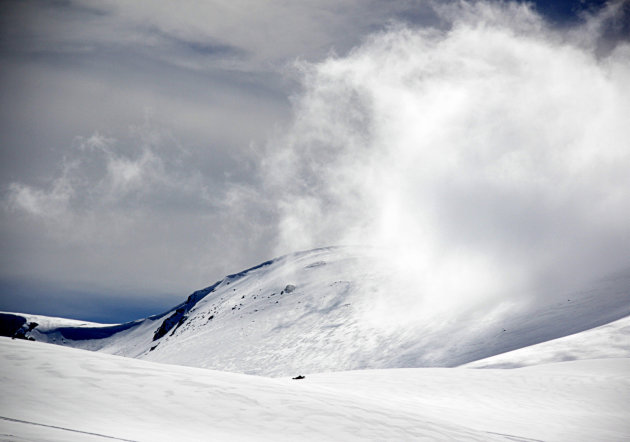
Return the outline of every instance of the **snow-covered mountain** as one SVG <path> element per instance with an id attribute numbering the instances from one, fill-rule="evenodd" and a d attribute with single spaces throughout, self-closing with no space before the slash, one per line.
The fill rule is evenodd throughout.
<path id="1" fill-rule="evenodd" d="M 357 248 L 323 248 L 281 257 L 229 276 L 189 296 L 187 300 L 165 313 L 125 324 L 105 325 L 23 314 L 1 314 L 2 334 L 153 361 L 250 374 L 286 376 L 304 373 L 365 369 L 441 366 L 450 368 L 598 327 L 630 315 L 630 271 L 599 280 L 584 289 L 531 304 L 482 304 L 473 309 L 450 314 L 422 310 L 422 304 L 407 305 L 410 296 L 398 296 L 402 290 L 413 291 L 413 287 L 402 287 L 387 268 L 380 264 L 377 250 Z M 580 358 L 576 352 L 565 359 Z"/>
<path id="2" fill-rule="evenodd" d="M 129 323 L 109 325 L 15 313 L 0 313 L 0 334 L 18 339 L 0 338 L 0 439 L 11 441 L 82 441 L 110 439 L 131 441 L 214 440 L 485 440 L 616 441 L 630 439 L 630 345 L 630 271 L 618 273 L 562 296 L 536 297 L 536 303 L 518 303 L 511 297 L 499 302 L 482 301 L 465 309 L 433 309 L 429 303 L 413 302 L 413 287 L 405 287 L 374 249 L 324 248 L 285 256 L 230 276 L 190 295 L 187 300 L 165 313 Z"/>

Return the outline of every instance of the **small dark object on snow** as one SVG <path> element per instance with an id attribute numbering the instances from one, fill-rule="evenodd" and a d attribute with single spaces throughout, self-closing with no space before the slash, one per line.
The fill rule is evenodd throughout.
<path id="1" fill-rule="evenodd" d="M 300 375 L 296 377 L 291 378 L 294 380 L 298 380 L 305 379 L 305 376 L 301 375 Z"/>
<path id="2" fill-rule="evenodd" d="M 291 284 L 289 284 L 284 288 L 284 292 L 286 293 L 290 293 L 293 292 L 296 288 L 296 286 Z"/>

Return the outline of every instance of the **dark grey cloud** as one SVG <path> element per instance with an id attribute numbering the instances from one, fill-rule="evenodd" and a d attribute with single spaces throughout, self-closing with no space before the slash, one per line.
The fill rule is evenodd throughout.
<path id="1" fill-rule="evenodd" d="M 62 2 L 3 2 L 0 23 L 0 190 L 1 283 L 5 288 L 0 308 L 42 311 L 55 305 L 98 305 L 114 314 L 112 299 L 135 306 L 157 299 L 172 301 L 229 273 L 295 249 L 369 237 L 385 241 L 388 223 L 400 223 L 414 247 L 423 242 L 412 225 L 419 219 L 440 227 L 429 237 L 432 251 L 459 243 L 482 275 L 489 275 L 498 256 L 515 264 L 537 257 L 558 234 L 566 241 L 586 235 L 593 258 L 608 244 L 621 256 L 619 201 L 610 203 L 606 237 L 602 223 L 584 215 L 581 198 L 600 198 L 608 185 L 617 193 L 618 169 L 602 165 L 606 173 L 585 170 L 589 179 L 561 202 L 518 181 L 537 177 L 519 162 L 539 155 L 548 172 L 567 172 L 550 160 L 553 155 L 526 146 L 540 144 L 540 134 L 563 142 L 610 133 L 604 138 L 618 148 L 619 121 L 604 109 L 625 110 L 625 95 L 612 99 L 625 76 L 623 28 L 617 14 L 596 12 L 558 30 L 527 8 L 508 4 L 369 0 L 285 2 L 227 1 L 190 2 L 77 0 Z M 497 155 L 509 157 L 499 146 L 514 143 L 514 177 L 504 186 L 471 172 L 477 170 L 492 174 Z M 554 65 L 575 90 L 555 89 L 557 77 L 517 70 L 546 64 L 545 57 L 560 58 Z M 454 144 L 456 135 L 463 139 L 481 139 L 493 151 L 468 152 Z M 558 123 L 566 135 L 548 129 L 537 117 L 565 115 Z M 612 67 L 609 78 L 601 77 L 603 65 L 590 59 L 594 46 Z M 451 256 L 431 264 L 425 254 L 429 268 L 444 270 L 463 261 Z M 420 155 L 400 145 L 430 141 L 433 148 Z M 602 113 L 598 119 L 583 111 L 585 102 L 599 103 Z M 459 157 L 468 165 L 448 173 L 448 155 Z M 405 161 L 427 171 L 424 183 L 416 172 L 404 169 Z M 451 124 L 453 136 L 422 129 Z M 430 54 L 436 61 L 418 65 L 417 54 Z M 577 121 L 593 121 L 589 134 L 580 131 Z M 484 100 L 473 94 L 477 81 L 487 93 Z M 571 229 L 565 228 L 562 216 L 573 214 Z M 488 34 L 475 30 L 474 23 L 488 25 Z M 416 248 L 408 248 L 408 258 L 419 259 Z M 523 44 L 512 38 L 511 32 L 521 33 Z M 435 103 L 435 108 L 424 108 L 418 103 Z M 428 127 L 406 117 L 433 124 Z M 447 34 L 456 28 L 464 35 Z"/>
<path id="2" fill-rule="evenodd" d="M 334 52 L 344 54 L 368 34 L 415 5 L 411 3 L 366 2 L 245 2 L 237 8 L 231 1 L 192 2 L 58 1 L 3 1 L 0 17 L 0 186 L 3 201 L 0 216 L 0 240 L 3 246 L 1 280 L 8 289 L 3 291 L 1 308 L 42 311 L 43 306 L 69 305 L 60 301 L 65 289 L 70 300 L 84 293 L 86 301 L 107 306 L 113 293 L 129 295 L 131 303 L 167 295 L 177 302 L 182 295 L 226 274 L 270 257 L 277 234 L 277 218 L 271 195 L 261 194 L 258 187 L 264 144 L 290 119 L 290 96 L 299 89 L 299 78 L 291 67 L 295 59 L 314 61 Z"/>

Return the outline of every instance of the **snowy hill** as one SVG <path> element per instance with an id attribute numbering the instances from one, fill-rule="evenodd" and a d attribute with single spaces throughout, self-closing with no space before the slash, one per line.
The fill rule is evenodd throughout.
<path id="1" fill-rule="evenodd" d="M 404 287 L 392 276 L 391 269 L 381 266 L 375 250 L 356 248 L 324 248 L 285 256 L 224 278 L 211 286 L 190 295 L 187 300 L 165 313 L 125 324 L 108 325 L 77 322 L 31 315 L 5 314 L 1 317 L 4 328 L 19 336 L 45 342 L 160 362 L 267 376 L 285 376 L 306 373 L 366 369 L 440 366 L 447 367 L 457 366 L 595 328 L 630 315 L 630 271 L 600 280 L 581 290 L 529 305 L 510 302 L 480 305 L 465 311 L 432 311 L 429 305 L 409 305 L 410 296 L 399 296 L 401 291 L 412 292 L 414 287 Z"/>
<path id="2" fill-rule="evenodd" d="M 630 407 L 630 359 L 576 361 L 511 370 L 476 370 L 461 368 L 434 368 L 374 370 L 307 375 L 304 380 L 276 379 L 169 365 L 5 338 L 0 338 L 0 361 L 3 367 L 0 393 L 0 439 L 10 441 L 96 441 L 108 439 L 132 441 L 215 440 L 235 441 L 362 440 L 571 441 L 622 441 L 630 437 L 627 411 Z"/>

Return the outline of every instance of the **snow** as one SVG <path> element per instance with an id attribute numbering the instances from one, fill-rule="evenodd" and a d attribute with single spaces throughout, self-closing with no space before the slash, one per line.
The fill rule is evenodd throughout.
<path id="1" fill-rule="evenodd" d="M 34 340 L 0 338 L 0 439 L 12 441 L 64 441 L 121 440 L 136 441 L 209 440 L 529 440 L 616 441 L 630 439 L 630 271 L 621 272 L 569 293 L 540 296 L 531 304 L 514 302 L 513 297 L 497 303 L 483 302 L 473 308 L 442 310 L 412 300 L 411 291 L 388 268 L 375 265 L 375 249 L 325 248 L 284 256 L 229 276 L 195 293 L 166 313 L 123 324 L 100 324 L 34 315 L 2 313 L 2 333 Z"/>
<path id="2" fill-rule="evenodd" d="M 306 379 L 269 378 L 164 364 L 32 342 L 0 338 L 0 353 L 3 367 L 0 385 L 0 438 L 11 441 L 98 440 L 170 441 L 175 440 L 559 440 L 619 441 L 630 437 L 630 422 L 627 418 L 630 401 L 630 358 L 576 361 L 509 370 L 477 370 L 462 368 L 428 368 L 373 370 L 334 373 L 306 374 Z"/>
<path id="3" fill-rule="evenodd" d="M 27 322 L 34 322 L 38 323 L 38 330 L 53 330 L 62 327 L 105 327 L 117 324 L 107 324 L 78 320 L 56 317 L 54 317 L 24 313 L 0 312 L 0 314 L 9 314 L 18 315 L 26 319 Z"/>
<path id="4" fill-rule="evenodd" d="M 514 368 L 565 361 L 588 359 L 621 358 L 630 358 L 630 316 L 590 330 L 557 339 L 469 363 L 463 366 L 471 368 Z"/>
<path id="5" fill-rule="evenodd" d="M 401 284 L 391 268 L 383 267 L 377 249 L 336 247 L 318 249 L 284 256 L 232 275 L 203 290 L 196 292 L 187 300 L 166 313 L 126 324 L 45 327 L 39 326 L 27 334 L 35 340 L 159 362 L 266 376 L 292 376 L 296 373 L 408 367 L 457 366 L 591 329 L 630 315 L 630 271 L 597 281 L 590 286 L 571 293 L 539 298 L 534 305 L 521 305 L 508 298 L 503 302 L 479 304 L 474 310 L 433 310 L 431 305 L 413 304 L 412 287 Z M 589 357 L 574 351 L 573 358 Z M 161 328 L 163 332 L 156 340 L 156 331 Z"/>

